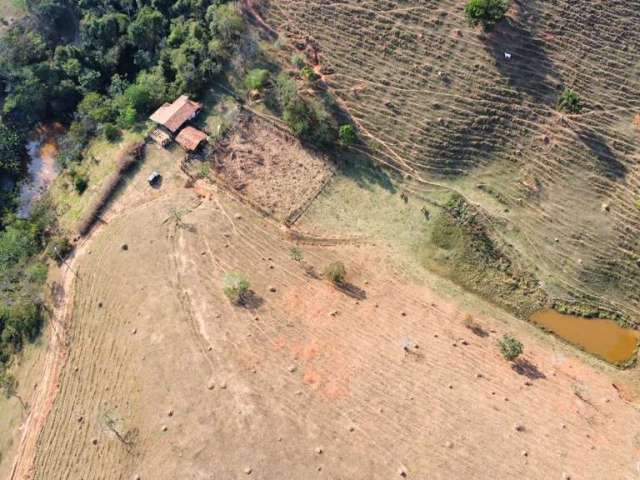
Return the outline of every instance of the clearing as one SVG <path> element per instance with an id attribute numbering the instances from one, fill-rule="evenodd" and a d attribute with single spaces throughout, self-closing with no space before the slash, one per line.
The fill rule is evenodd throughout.
<path id="1" fill-rule="evenodd" d="M 573 356 L 572 349 L 476 299 L 462 311 L 459 299 L 443 293 L 442 283 L 422 272 L 420 279 L 408 278 L 395 260 L 402 257 L 397 249 L 362 241 L 332 246 L 301 245 L 304 262 L 293 260 L 287 230 L 202 179 L 190 188 L 178 166 L 181 154 L 150 145 L 145 160 L 95 232 L 73 260 L 74 278 L 64 316 L 66 345 L 59 377 L 52 385 L 55 399 L 41 431 L 26 432 L 36 445 L 19 456 L 14 478 L 65 479 L 98 478 L 240 478 L 249 474 L 258 478 L 392 478 L 405 471 L 412 478 L 561 478 L 563 471 L 584 479 L 623 478 L 636 474 L 640 415 L 621 393 L 629 377 L 583 355 Z M 248 308 L 231 306 L 222 293 L 222 277 L 229 271 L 243 272 L 250 281 L 256 296 Z M 506 331 L 524 338 L 526 354 L 515 370 L 498 355 L 495 340 Z M 344 260 L 352 289 L 341 291 L 313 275 L 330 261 Z M 163 172 L 163 187 L 154 190 L 144 181 L 151 170 Z M 471 330 L 463 319 L 471 312 L 478 328 Z M 31 416 L 43 415 L 36 402 Z M 460 295 L 454 286 L 445 284 L 451 294 Z"/>

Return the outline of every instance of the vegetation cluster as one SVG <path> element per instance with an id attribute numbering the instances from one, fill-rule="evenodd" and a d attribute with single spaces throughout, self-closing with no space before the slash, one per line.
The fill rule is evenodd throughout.
<path id="1" fill-rule="evenodd" d="M 91 137 L 101 133 L 111 142 L 119 137 L 121 129 L 135 128 L 158 106 L 180 94 L 198 94 L 219 73 L 230 56 L 244 25 L 235 4 L 226 0 L 131 1 L 59 0 L 28 0 L 28 15 L 9 28 L 0 40 L 0 186 L 0 292 L 0 362 L 4 363 L 28 340 L 37 336 L 44 318 L 43 287 L 47 274 L 45 254 L 60 262 L 71 248 L 69 242 L 58 234 L 52 206 L 46 201 L 35 207 L 29 218 L 17 218 L 18 182 L 26 176 L 26 138 L 39 124 L 57 121 L 68 126 L 67 133 L 60 141 L 59 164 L 70 172 L 74 189 L 81 194 L 88 186 L 88 177 L 75 173 L 86 145 Z"/>

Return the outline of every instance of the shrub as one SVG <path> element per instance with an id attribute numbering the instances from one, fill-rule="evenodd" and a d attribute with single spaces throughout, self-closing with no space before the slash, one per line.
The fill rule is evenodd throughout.
<path id="1" fill-rule="evenodd" d="M 86 190 L 88 186 L 88 180 L 86 176 L 80 174 L 76 174 L 74 177 L 74 187 L 78 194 L 82 195 Z"/>
<path id="2" fill-rule="evenodd" d="M 282 73 L 277 76 L 276 81 L 276 90 L 278 102 L 283 106 L 285 106 L 292 102 L 294 99 L 298 97 L 298 91 L 297 86 L 294 80 L 284 73 Z"/>
<path id="3" fill-rule="evenodd" d="M 475 26 L 482 24 L 485 30 L 489 30 L 497 23 L 503 19 L 508 9 L 509 4 L 508 0 L 469 0 L 464 9 L 465 16 L 468 22 L 471 26 Z"/>
<path id="4" fill-rule="evenodd" d="M 283 119 L 295 135 L 300 138 L 313 144 L 318 147 L 323 148 L 333 145 L 336 138 L 336 131 L 332 124 L 332 119 L 322 104 L 314 99 L 308 99 L 298 96 L 285 105 Z"/>
<path id="5" fill-rule="evenodd" d="M 104 125 L 103 129 L 103 133 L 105 137 L 109 142 L 113 142 L 117 140 L 120 136 L 120 131 L 116 125 L 109 123 L 108 123 Z"/>
<path id="6" fill-rule="evenodd" d="M 580 97 L 576 92 L 569 88 L 565 88 L 559 99 L 558 104 L 558 109 L 571 113 L 579 113 L 582 109 L 581 101 Z"/>
<path id="7" fill-rule="evenodd" d="M 504 335 L 498 342 L 501 354 L 506 360 L 510 361 L 514 360 L 521 355 L 523 351 L 523 347 L 522 343 L 513 337 L 509 335 Z"/>
<path id="8" fill-rule="evenodd" d="M 356 142 L 357 138 L 355 127 L 351 124 L 345 124 L 340 126 L 338 136 L 340 145 L 344 146 L 348 146 L 352 145 Z"/>
<path id="9" fill-rule="evenodd" d="M 59 264 L 69 255 L 73 248 L 73 246 L 69 240 L 65 237 L 61 236 L 57 236 L 52 239 L 49 244 L 47 248 L 47 255 Z"/>
<path id="10" fill-rule="evenodd" d="M 297 247 L 293 247 L 292 249 L 291 247 L 290 254 L 292 259 L 297 262 L 301 262 L 303 259 L 303 253 L 301 249 Z"/>
<path id="11" fill-rule="evenodd" d="M 319 77 L 313 69 L 313 68 L 307 65 L 305 65 L 300 71 L 300 75 L 304 78 L 310 81 L 314 81 L 319 78 Z"/>
<path id="12" fill-rule="evenodd" d="M 291 62 L 296 68 L 301 69 L 306 65 L 306 63 L 305 59 L 302 55 L 298 54 L 294 54 L 291 59 Z"/>
<path id="13" fill-rule="evenodd" d="M 333 262 L 326 267 L 324 271 L 324 276 L 330 281 L 335 284 L 340 284 L 344 282 L 346 275 L 346 270 L 344 264 L 341 262 Z"/>
<path id="14" fill-rule="evenodd" d="M 259 90 L 263 88 L 266 84 L 269 78 L 270 74 L 268 70 L 262 69 L 254 69 L 249 72 L 245 78 L 245 85 L 247 89 L 252 90 Z"/>
<path id="15" fill-rule="evenodd" d="M 244 304 L 249 297 L 250 293 L 250 285 L 247 279 L 238 273 L 227 273 L 223 280 L 223 289 L 224 293 L 232 303 L 240 304 Z"/>

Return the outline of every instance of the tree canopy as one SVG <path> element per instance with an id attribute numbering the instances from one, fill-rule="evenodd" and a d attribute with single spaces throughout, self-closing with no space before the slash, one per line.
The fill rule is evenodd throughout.
<path id="1" fill-rule="evenodd" d="M 475 26 L 482 24 L 485 29 L 489 30 L 497 23 L 503 19 L 508 9 L 509 4 L 509 0 L 469 0 L 464 9 L 465 17 L 470 25 Z"/>

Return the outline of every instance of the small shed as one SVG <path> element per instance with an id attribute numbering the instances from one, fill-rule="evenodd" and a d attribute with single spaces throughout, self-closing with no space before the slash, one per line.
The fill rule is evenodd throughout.
<path id="1" fill-rule="evenodd" d="M 171 141 L 171 136 L 165 131 L 159 128 L 152 131 L 149 135 L 152 140 L 162 147 L 166 147 Z"/>
<path id="2" fill-rule="evenodd" d="M 193 151 L 197 149 L 203 142 L 207 140 L 207 135 L 203 132 L 191 126 L 187 126 L 180 131 L 176 137 L 176 142 L 182 146 L 185 150 L 189 151 Z"/>

